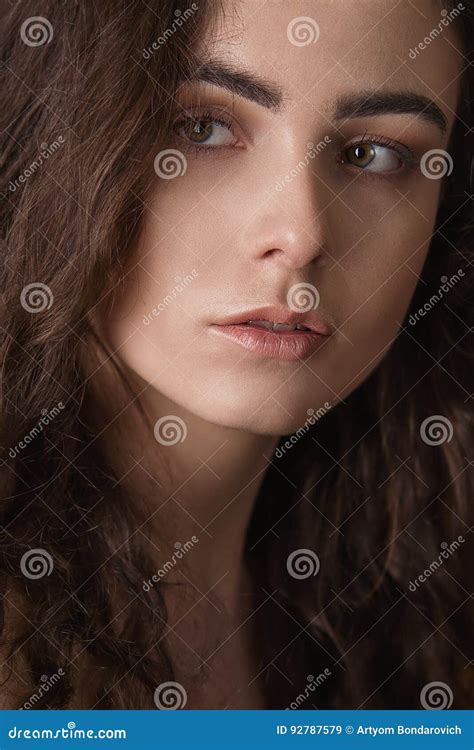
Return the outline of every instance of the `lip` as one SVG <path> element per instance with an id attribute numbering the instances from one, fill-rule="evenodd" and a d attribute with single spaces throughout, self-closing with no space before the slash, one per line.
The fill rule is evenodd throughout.
<path id="1" fill-rule="evenodd" d="M 333 332 L 332 328 L 322 316 L 313 310 L 306 312 L 291 311 L 284 307 L 272 306 L 267 306 L 230 315 L 211 325 L 210 330 L 217 335 L 222 336 L 247 350 L 263 357 L 288 361 L 305 360 L 325 344 Z M 293 325 L 300 324 L 305 326 L 309 330 L 274 331 L 248 325 L 247 321 L 264 320 Z"/>

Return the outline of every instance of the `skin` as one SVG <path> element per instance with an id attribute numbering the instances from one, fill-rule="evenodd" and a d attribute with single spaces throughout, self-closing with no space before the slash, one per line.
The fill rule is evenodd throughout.
<path id="1" fill-rule="evenodd" d="M 408 53 L 440 22 L 440 5 L 429 0 L 413 3 L 344 0 L 343 4 L 305 0 L 224 2 L 225 16 L 202 43 L 201 56 L 256 75 L 283 93 L 282 104 L 272 110 L 209 83 L 186 83 L 176 97 L 176 118 L 209 110 L 232 120 L 232 131 L 220 127 L 211 143 L 224 135 L 231 144 L 196 153 L 179 128 L 162 148 L 180 149 L 187 161 L 186 174 L 166 181 L 157 176 L 145 202 L 143 228 L 130 259 L 122 291 L 102 325 L 109 344 L 136 379 L 153 421 L 164 415 L 178 415 L 187 426 L 185 442 L 161 448 L 150 435 L 127 447 L 132 482 L 158 481 L 163 454 L 172 469 L 174 498 L 165 506 L 164 517 L 182 541 L 196 534 L 200 541 L 189 555 L 194 578 L 203 594 L 211 587 L 226 608 L 218 623 L 224 644 L 210 663 L 213 674 L 205 699 L 196 692 L 187 705 L 215 707 L 218 699 L 233 707 L 259 707 L 263 701 L 250 651 L 253 635 L 248 626 L 235 631 L 248 614 L 242 601 L 251 586 L 243 559 L 244 535 L 264 473 L 279 436 L 293 432 L 306 422 L 308 410 L 343 401 L 377 366 L 398 333 L 425 260 L 436 217 L 442 181 L 425 178 L 418 167 L 401 167 L 392 150 L 379 150 L 376 163 L 391 174 L 365 170 L 348 162 L 348 146 L 367 142 L 366 133 L 399 142 L 412 152 L 416 163 L 430 149 L 446 149 L 455 111 L 463 61 L 452 25 L 413 60 Z M 288 290 L 300 281 L 315 285 L 320 295 L 319 311 L 335 328 L 325 346 L 305 361 L 293 362 L 262 358 L 212 334 L 208 326 L 228 314 L 270 304 L 285 304 Z M 361 93 L 411 92 L 434 101 L 446 120 L 445 131 L 416 112 L 335 118 L 336 98 Z M 176 601 L 170 604 L 170 621 L 177 624 L 176 649 L 199 649 L 198 623 L 216 620 L 215 609 L 202 597 L 188 618 L 186 606 Z M 287 25 L 297 16 L 307 16 L 317 21 L 320 36 L 315 44 L 297 47 L 288 40 Z M 332 141 L 280 190 L 275 188 L 308 153 L 308 142 L 320 143 L 327 135 Z M 142 320 L 171 293 L 177 281 L 196 271 L 195 278 L 146 326 Z M 231 667 L 236 677 L 233 688 L 224 676 Z"/>

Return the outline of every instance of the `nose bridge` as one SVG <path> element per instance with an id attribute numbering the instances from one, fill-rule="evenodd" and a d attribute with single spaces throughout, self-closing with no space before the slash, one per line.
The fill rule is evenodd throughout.
<path id="1" fill-rule="evenodd" d="M 321 245 L 323 241 L 325 218 L 324 208 L 327 203 L 324 185 L 318 177 L 306 164 L 303 168 L 294 168 L 285 177 L 285 181 L 277 183 L 275 187 L 276 196 L 275 201 L 280 213 L 286 214 L 289 222 L 294 226 L 294 231 L 305 235 Z"/>
<path id="2" fill-rule="evenodd" d="M 316 173 L 318 169 L 318 154 L 313 157 L 301 147 L 280 152 L 280 157 L 268 163 L 263 171 L 266 197 L 262 211 L 257 213 L 254 241 L 254 249 L 260 258 L 270 251 L 278 250 L 279 262 L 292 267 L 301 267 L 309 263 L 321 254 L 327 238 L 327 216 L 325 210 L 328 200 L 328 189 Z"/>

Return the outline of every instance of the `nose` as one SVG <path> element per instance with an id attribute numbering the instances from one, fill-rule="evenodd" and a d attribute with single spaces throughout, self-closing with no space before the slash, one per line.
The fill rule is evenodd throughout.
<path id="1" fill-rule="evenodd" d="M 251 250 L 254 261 L 269 263 L 288 269 L 301 269 L 310 265 L 318 265 L 323 261 L 329 233 L 328 216 L 324 209 L 328 201 L 324 184 L 314 173 L 312 169 L 307 168 L 292 177 L 290 171 L 285 180 L 279 181 L 267 188 L 265 197 L 261 198 L 261 210 L 257 214 L 252 226 Z"/>

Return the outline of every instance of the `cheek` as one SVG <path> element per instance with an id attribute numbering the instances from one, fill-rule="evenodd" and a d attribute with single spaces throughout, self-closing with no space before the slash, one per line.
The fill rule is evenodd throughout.
<path id="1" fill-rule="evenodd" d="M 436 201 L 429 205 L 425 205 L 426 220 L 410 216 L 404 209 L 394 213 L 390 222 L 386 220 L 373 225 L 365 243 L 343 260 L 343 267 L 335 265 L 331 271 L 333 275 L 331 289 L 339 290 L 340 298 L 339 310 L 340 334 L 345 340 L 351 363 L 340 372 L 334 367 L 333 375 L 342 396 L 346 396 L 372 372 L 388 350 L 401 329 L 427 256 L 436 215 Z"/>
<path id="2" fill-rule="evenodd" d="M 199 210 L 187 206 L 185 182 L 176 177 L 177 186 L 163 186 L 148 198 L 141 231 L 124 271 L 122 281 L 115 294 L 112 310 L 101 316 L 108 340 L 116 347 L 120 347 L 124 359 L 128 358 L 138 371 L 150 369 L 146 365 L 153 357 L 164 360 L 176 356 L 181 339 L 180 330 L 186 330 L 193 334 L 193 315 L 188 309 L 188 303 L 195 285 L 202 289 L 205 284 L 211 285 L 206 253 L 211 254 L 213 249 L 210 239 L 212 223 L 205 210 Z"/>
<path id="3" fill-rule="evenodd" d="M 205 331 L 209 310 L 228 309 L 253 293 L 249 291 L 258 281 L 258 275 L 249 271 L 246 242 L 237 230 L 248 213 L 228 206 L 227 191 L 200 199 L 195 183 L 187 179 L 160 190 L 149 203 L 143 231 L 133 259 L 134 272 L 127 276 L 124 291 L 108 321 L 109 339 L 125 363 L 147 382 L 154 385 L 164 401 L 169 400 L 211 422 L 268 434 L 289 434 L 306 421 L 308 409 L 320 409 L 327 401 L 332 405 L 355 389 L 377 366 L 400 329 L 423 266 L 435 220 L 437 197 L 436 192 L 414 196 L 412 208 L 392 190 L 353 193 L 350 204 L 363 221 L 354 222 L 354 214 L 336 203 L 327 213 L 332 257 L 324 268 L 315 271 L 322 306 L 329 312 L 339 330 L 328 345 L 307 362 L 293 366 L 264 362 L 211 347 Z"/>

